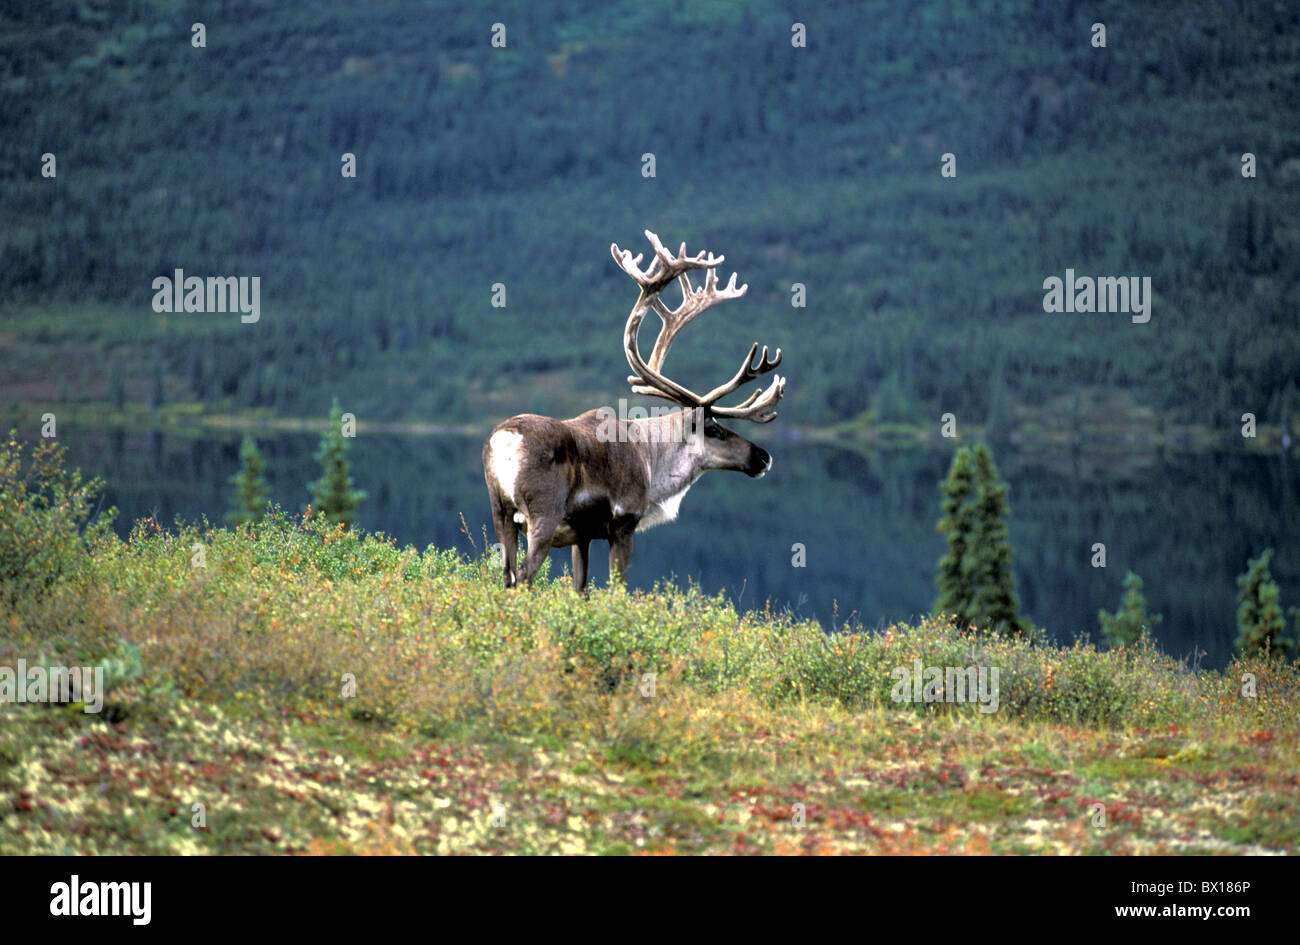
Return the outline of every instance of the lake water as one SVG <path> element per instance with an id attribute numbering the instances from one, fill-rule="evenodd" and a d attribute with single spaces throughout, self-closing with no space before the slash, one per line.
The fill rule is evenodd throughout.
<path id="1" fill-rule="evenodd" d="M 1276 548 L 1272 570 L 1281 587 L 1283 606 L 1300 604 L 1300 479 L 1295 458 L 1236 451 L 1187 453 L 1132 447 L 1102 452 L 1064 447 L 1018 448 L 1002 443 L 993 450 L 1010 490 L 1011 532 L 1022 611 L 1063 642 L 1098 633 L 1097 610 L 1118 608 L 1126 569 L 1142 575 L 1150 607 L 1165 617 L 1155 632 L 1165 650 L 1181 657 L 1201 653 L 1201 663 L 1221 667 L 1231 656 L 1235 639 L 1236 577 L 1264 547 Z M 762 481 L 719 471 L 704 476 L 684 498 L 679 521 L 638 534 L 628 576 L 633 586 L 647 588 L 661 579 L 693 580 L 708 592 L 724 591 L 743 609 L 772 605 L 837 627 L 847 621 L 878 627 L 926 613 L 935 600 L 934 575 L 944 545 L 934 526 L 939 516 L 939 487 L 956 446 L 858 451 L 757 437 L 775 456 L 773 469 Z M 360 509 L 360 524 L 422 549 L 430 544 L 472 551 L 460 525 L 462 513 L 481 548 L 483 530 L 490 527 L 478 437 L 363 434 L 351 442 L 353 480 L 370 494 Z M 108 481 L 107 501 L 119 507 L 118 531 L 125 534 L 134 518 L 150 515 L 165 525 L 177 516 L 222 521 L 230 500 L 229 478 L 238 468 L 239 435 L 79 431 L 61 423 L 60 438 L 75 465 Z M 274 500 L 297 511 L 307 502 L 306 484 L 318 476 L 316 434 L 266 433 L 258 438 Z M 597 542 L 592 551 L 593 579 L 602 585 L 607 578 L 607 545 Z M 1107 568 L 1091 567 L 1093 543 L 1106 544 Z M 552 574 L 568 569 L 569 551 L 552 552 Z M 792 566 L 796 543 L 804 546 L 805 567 Z"/>

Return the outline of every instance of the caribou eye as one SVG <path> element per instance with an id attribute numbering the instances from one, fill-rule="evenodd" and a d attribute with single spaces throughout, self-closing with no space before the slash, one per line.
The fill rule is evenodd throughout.
<path id="1" fill-rule="evenodd" d="M 720 439 L 724 438 L 724 432 L 722 428 L 715 423 L 710 422 L 705 425 L 704 429 L 706 436 L 711 438 Z"/>

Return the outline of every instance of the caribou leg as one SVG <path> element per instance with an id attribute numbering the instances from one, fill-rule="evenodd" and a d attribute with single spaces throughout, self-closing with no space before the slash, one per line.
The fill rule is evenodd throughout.
<path id="1" fill-rule="evenodd" d="M 497 538 L 502 550 L 503 578 L 505 588 L 514 587 L 517 582 L 518 525 L 513 521 L 512 511 L 499 504 L 494 509 L 494 524 Z"/>
<path id="2" fill-rule="evenodd" d="M 616 580 L 625 583 L 627 568 L 633 549 L 633 538 L 635 526 L 614 533 L 610 539 L 609 565 L 611 584 Z"/>
<path id="3" fill-rule="evenodd" d="M 572 547 L 572 581 L 574 589 L 586 595 L 589 572 L 589 559 L 590 541 L 579 538 Z"/>
<path id="4" fill-rule="evenodd" d="M 529 521 L 527 536 L 528 547 L 525 562 L 523 578 L 531 587 L 535 576 L 544 563 L 551 547 L 552 538 L 559 521 L 555 519 L 538 516 Z"/>

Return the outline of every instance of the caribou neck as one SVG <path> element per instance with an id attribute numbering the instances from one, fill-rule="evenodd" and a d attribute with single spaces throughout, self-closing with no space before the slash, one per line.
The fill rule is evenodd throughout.
<path id="1" fill-rule="evenodd" d="M 664 415 L 630 421 L 643 426 L 641 449 L 647 468 L 647 492 L 650 501 L 658 505 L 681 494 L 693 484 L 705 470 L 703 463 L 702 434 L 698 428 L 693 431 L 684 428 L 691 417 L 691 411 L 683 410 Z"/>

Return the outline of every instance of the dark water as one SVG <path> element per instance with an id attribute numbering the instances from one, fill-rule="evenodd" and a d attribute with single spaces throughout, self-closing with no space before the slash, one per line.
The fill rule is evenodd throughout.
<path id="1" fill-rule="evenodd" d="M 1230 657 L 1235 639 L 1236 577 L 1261 548 L 1275 547 L 1273 574 L 1281 586 L 1283 605 L 1300 604 L 1300 481 L 1295 457 L 1238 452 L 1080 451 L 1068 447 L 1025 450 L 1001 443 L 994 451 L 1010 490 L 1012 538 L 1022 610 L 1060 641 L 1098 632 L 1096 610 L 1118 608 L 1126 568 L 1141 574 L 1150 606 L 1165 617 L 1155 633 L 1166 650 L 1180 657 L 1203 651 L 1202 663 L 1221 667 Z M 938 483 L 944 478 L 954 447 L 861 452 L 789 442 L 764 441 L 776 458 L 771 474 L 756 482 L 736 473 L 708 473 L 686 495 L 679 521 L 638 534 L 628 577 L 633 585 L 646 588 L 663 578 L 693 580 L 709 592 L 723 590 L 744 609 L 771 605 L 838 626 L 850 619 L 874 627 L 926 613 L 935 599 L 934 574 L 944 546 L 934 527 L 939 514 Z M 350 453 L 354 478 L 370 495 L 361 508 L 361 525 L 422 548 L 430 544 L 471 552 L 458 515 L 463 514 L 480 547 L 482 530 L 490 527 L 480 461 L 481 438 L 369 435 L 357 437 Z M 221 521 L 230 502 L 228 479 L 238 468 L 238 436 L 82 431 L 60 426 L 60 439 L 77 465 L 109 482 L 107 501 L 119 507 L 118 531 L 125 533 L 133 519 L 150 514 L 165 525 L 177 516 Z M 296 511 L 307 501 L 306 483 L 317 477 L 317 435 L 270 433 L 258 437 L 274 499 Z M 593 579 L 607 579 L 606 545 L 593 545 Z M 1106 543 L 1107 568 L 1090 565 L 1092 543 Z M 565 572 L 568 549 L 552 553 L 552 574 Z M 791 566 L 795 543 L 805 546 L 806 567 Z"/>

